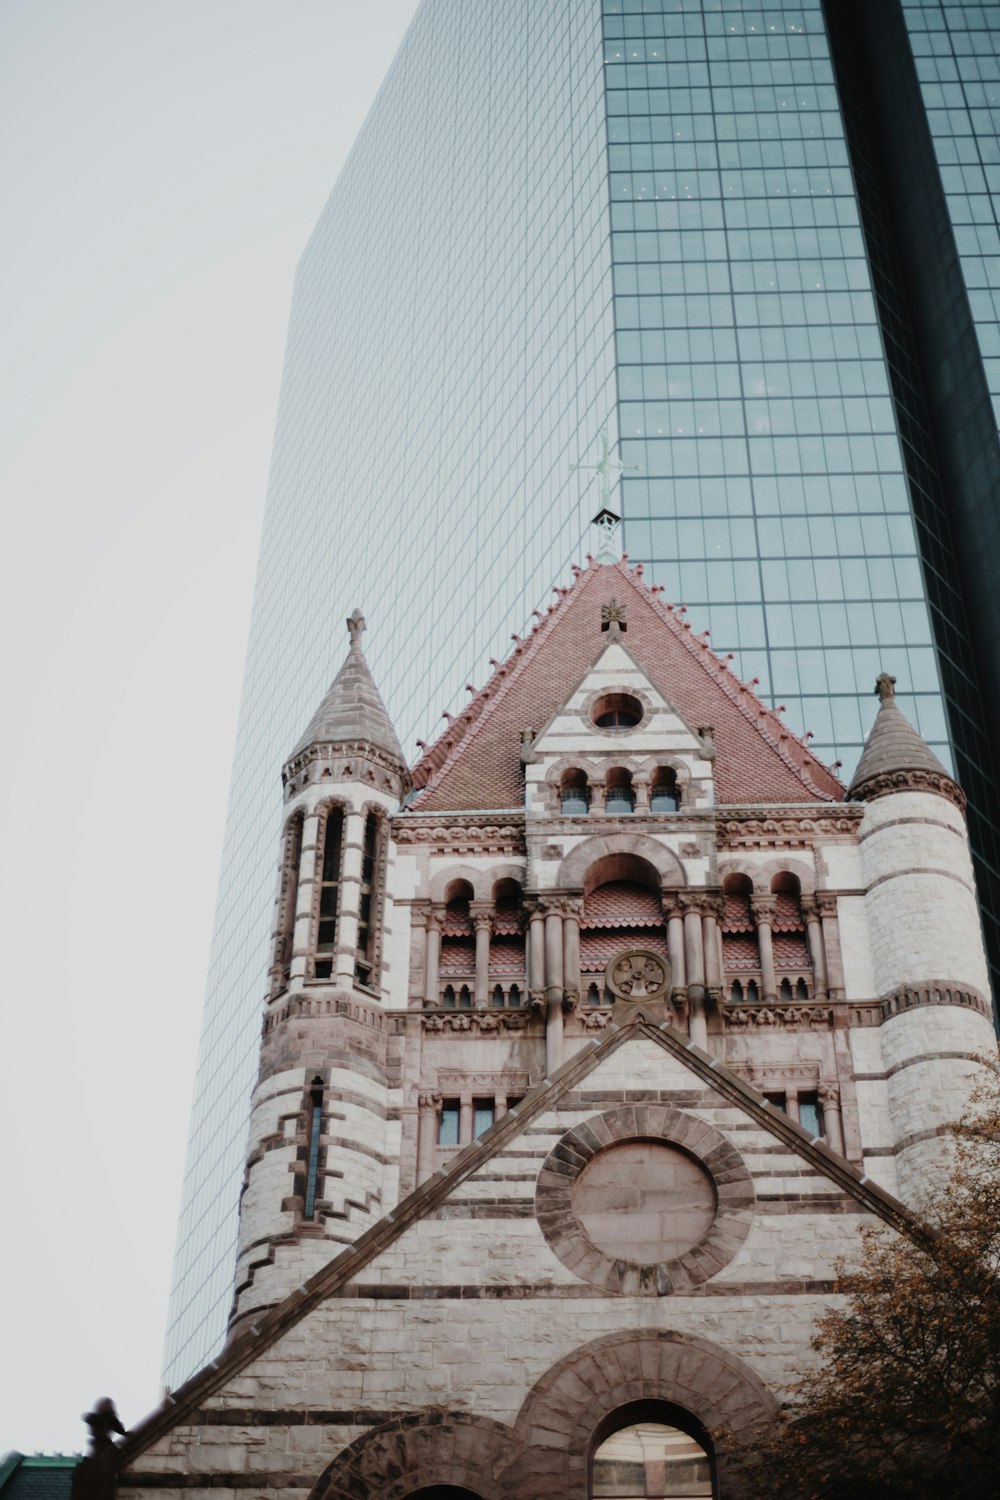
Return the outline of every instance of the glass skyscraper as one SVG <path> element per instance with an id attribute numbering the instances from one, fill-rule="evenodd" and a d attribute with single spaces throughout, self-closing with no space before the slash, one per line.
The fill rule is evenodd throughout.
<path id="1" fill-rule="evenodd" d="M 344 616 L 358 604 L 369 618 L 368 657 L 405 746 L 431 736 L 474 665 L 478 683 L 590 542 L 598 492 L 573 465 L 594 461 L 605 429 L 626 468 L 617 494 L 627 548 L 741 673 L 848 776 L 876 707 L 871 685 L 882 666 L 896 674 L 901 705 L 967 789 L 988 944 L 998 960 L 997 793 L 990 753 L 1000 712 L 1000 446 L 996 430 L 1000 386 L 1000 11 L 950 0 L 798 0 L 761 7 L 733 0 L 424 0 L 301 261 L 296 281 L 241 711 L 175 1273 L 165 1378 L 175 1385 L 218 1347 L 228 1311 L 248 1102 L 255 1070 L 277 847 L 281 765 L 341 661 Z"/>

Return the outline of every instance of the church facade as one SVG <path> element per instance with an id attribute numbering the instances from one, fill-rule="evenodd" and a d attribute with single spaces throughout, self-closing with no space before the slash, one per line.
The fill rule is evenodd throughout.
<path id="1" fill-rule="evenodd" d="M 948 1124 L 962 1113 L 976 1059 L 994 1039 L 961 792 L 894 703 L 892 677 L 879 677 L 880 711 L 848 790 L 625 560 L 588 563 L 410 771 L 364 659 L 361 616 L 351 616 L 348 659 L 286 765 L 273 955 L 250 1130 L 230 1335 L 225 1350 L 128 1435 L 118 1482 L 121 1495 L 239 1492 L 291 1500 L 629 1496 L 737 1496 L 727 1457 L 740 1434 L 766 1418 L 810 1360 L 813 1321 L 835 1298 L 835 1262 L 856 1252 L 860 1224 L 911 1234 L 947 1168 Z"/>

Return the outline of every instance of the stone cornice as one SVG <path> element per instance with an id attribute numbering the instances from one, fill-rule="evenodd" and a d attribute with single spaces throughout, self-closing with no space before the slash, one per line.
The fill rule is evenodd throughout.
<path id="1" fill-rule="evenodd" d="M 410 784 L 409 773 L 396 762 L 388 753 L 367 740 L 361 739 L 333 744 L 310 744 L 284 764 L 282 775 L 285 801 L 289 800 L 307 787 L 318 784 L 321 779 L 310 773 L 310 768 L 321 761 L 339 774 L 327 778 L 333 787 L 341 780 L 369 781 L 381 790 L 388 790 L 398 795 L 408 790 Z M 360 759 L 377 768 L 382 774 L 377 780 L 360 776 L 344 777 L 340 774 L 349 763 Z"/>
<path id="2" fill-rule="evenodd" d="M 852 796 L 860 801 L 870 801 L 896 792 L 907 791 L 926 792 L 941 796 L 952 802 L 964 813 L 966 806 L 966 795 L 955 781 L 944 773 L 921 769 L 909 769 L 876 774 L 852 786 Z"/>
<path id="3" fill-rule="evenodd" d="M 524 814 L 516 811 L 502 810 L 498 812 L 440 814 L 398 812 L 390 819 L 391 835 L 397 845 L 425 847 L 430 852 L 450 855 L 499 854 L 515 857 L 525 857 Z"/>

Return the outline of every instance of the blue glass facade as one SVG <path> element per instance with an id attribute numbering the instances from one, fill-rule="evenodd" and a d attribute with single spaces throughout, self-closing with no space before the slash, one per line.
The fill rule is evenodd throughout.
<path id="1" fill-rule="evenodd" d="M 477 681 L 591 542 L 588 521 L 599 501 L 570 466 L 593 459 L 602 427 L 618 442 L 626 545 L 743 674 L 848 775 L 876 709 L 871 685 L 883 665 L 897 675 L 902 706 L 969 790 L 982 889 L 995 877 L 996 795 L 982 705 L 1000 630 L 969 612 L 992 607 L 970 537 L 996 526 L 997 438 L 990 397 L 999 377 L 995 180 L 998 13 L 945 0 L 799 0 L 758 9 L 742 0 L 424 0 L 302 260 L 296 281 L 241 711 L 168 1334 L 165 1378 L 175 1385 L 216 1349 L 224 1331 L 277 856 L 280 765 L 340 663 L 344 615 L 358 603 L 369 618 L 369 660 L 406 747 L 428 737 L 473 667 Z"/>

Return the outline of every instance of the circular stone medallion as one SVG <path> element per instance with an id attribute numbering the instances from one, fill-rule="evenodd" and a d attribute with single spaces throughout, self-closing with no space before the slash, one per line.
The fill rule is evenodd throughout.
<path id="1" fill-rule="evenodd" d="M 637 1264 L 659 1262 L 685 1255 L 705 1238 L 716 1216 L 717 1198 L 712 1179 L 696 1159 L 673 1146 L 659 1141 L 634 1140 L 617 1143 L 594 1156 L 573 1185 L 571 1201 L 574 1215 L 593 1244 L 609 1256 Z"/>
<path id="2" fill-rule="evenodd" d="M 636 1001 L 662 997 L 669 984 L 669 963 L 659 955 L 649 949 L 632 949 L 617 955 L 608 962 L 605 976 L 607 985 L 617 999 Z"/>

